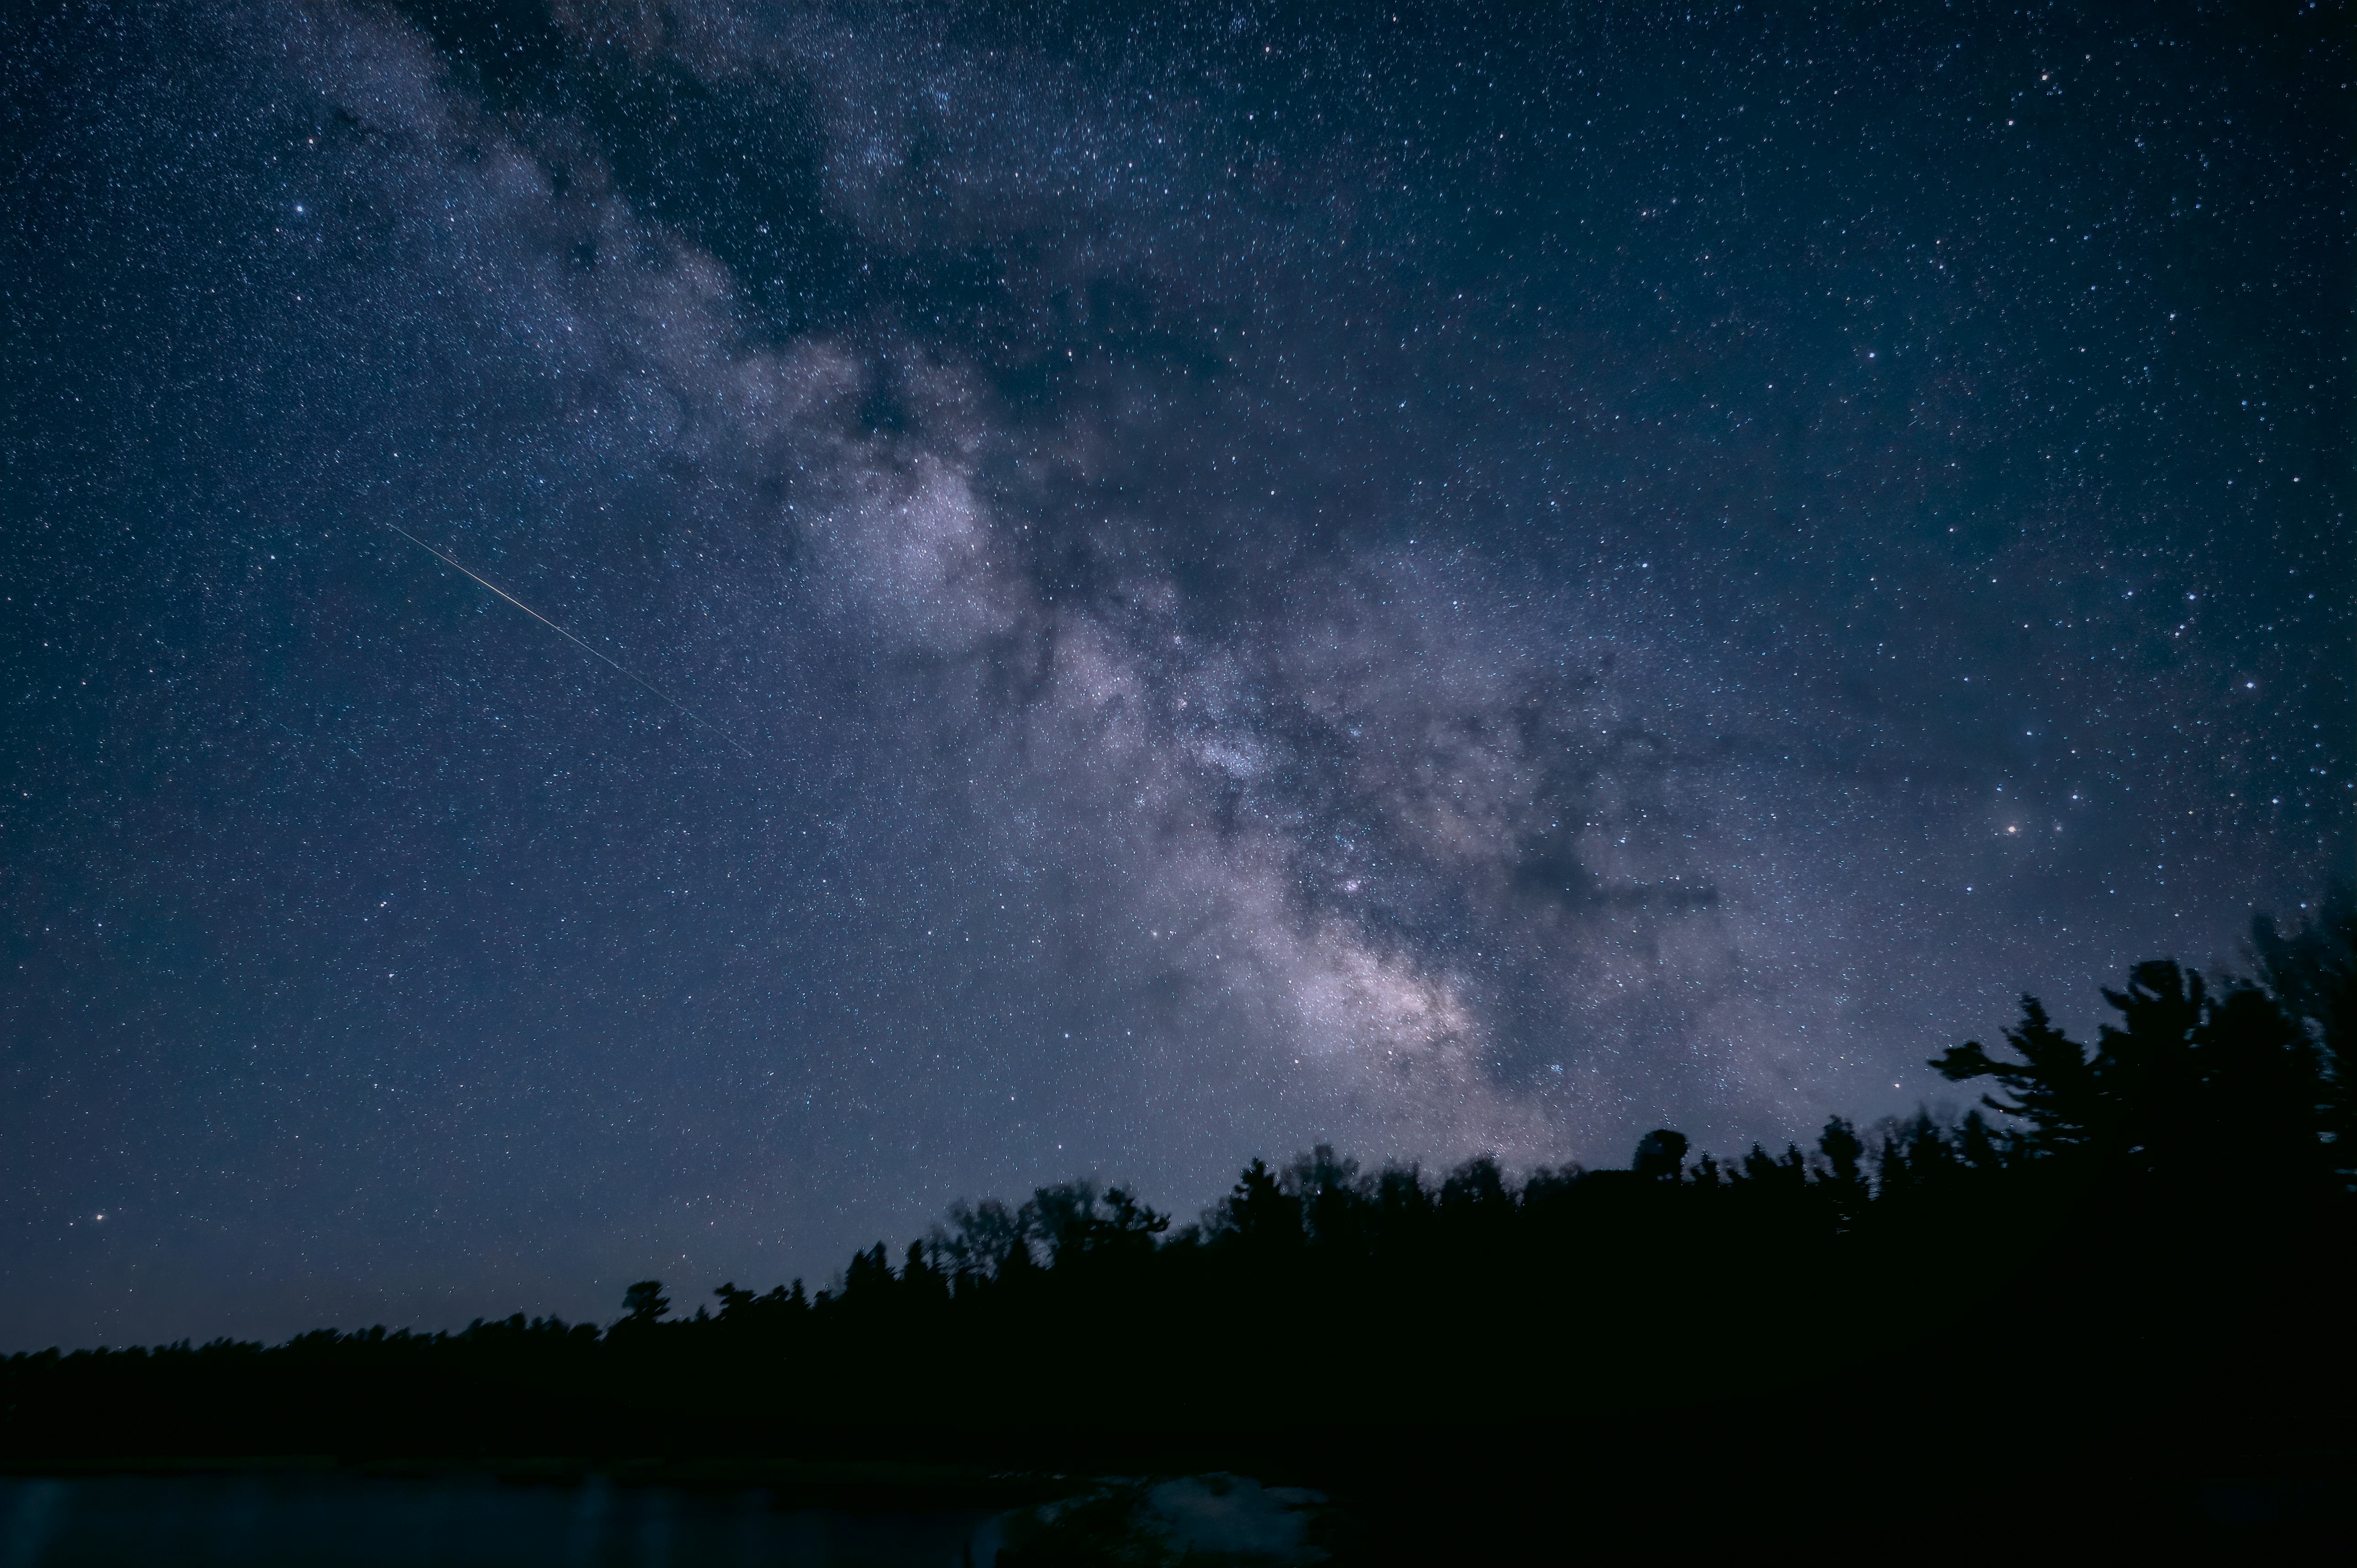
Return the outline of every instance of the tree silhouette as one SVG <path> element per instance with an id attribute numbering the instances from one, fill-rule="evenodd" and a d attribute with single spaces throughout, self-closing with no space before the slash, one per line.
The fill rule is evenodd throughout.
<path id="1" fill-rule="evenodd" d="M 888 1259 L 884 1243 L 879 1240 L 869 1251 L 856 1252 L 846 1267 L 842 1299 L 846 1305 L 871 1305 L 889 1299 L 896 1279 Z"/>
<path id="2" fill-rule="evenodd" d="M 952 1277 L 962 1281 L 994 1278 L 1002 1272 L 1017 1251 L 1028 1251 L 1027 1219 L 998 1199 L 986 1199 L 976 1205 L 959 1200 L 932 1230 L 930 1239 L 937 1255 L 943 1259 Z"/>
<path id="3" fill-rule="evenodd" d="M 1298 1203 L 1283 1189 L 1282 1183 L 1263 1159 L 1255 1158 L 1242 1173 L 1239 1180 L 1221 1208 L 1218 1226 L 1246 1248 L 1264 1252 L 1294 1250 L 1303 1241 L 1302 1219 Z"/>
<path id="4" fill-rule="evenodd" d="M 1312 1244 L 1330 1251 L 1355 1251 L 1362 1241 L 1361 1210 L 1364 1207 L 1359 1188 L 1359 1162 L 1338 1156 L 1331 1144 L 1319 1144 L 1308 1155 L 1288 1165 L 1282 1183 L 1301 1205 L 1306 1236 Z"/>
<path id="5" fill-rule="evenodd" d="M 2120 1020 L 2102 1026 L 2092 1052 L 2056 1028 L 2036 998 L 2023 998 L 2024 1021 L 2004 1036 L 2018 1055 L 2013 1059 L 1991 1057 L 1976 1041 L 1952 1048 L 1931 1064 L 1953 1081 L 1989 1077 L 2012 1092 L 2007 1099 L 1985 1094 L 1982 1104 L 2024 1124 L 2014 1147 L 2031 1160 L 2064 1157 L 2108 1181 L 2138 1180 L 2236 1185 L 2260 1179 L 2308 1181 L 2332 1166 L 2337 1155 L 2334 1092 L 2324 1055 L 2272 998 L 2254 986 L 2235 984 L 2214 995 L 2201 976 L 2164 959 L 2135 965 L 2125 988 L 2102 992 Z M 1963 1151 L 1969 1163 L 1984 1163 L 1977 1134 Z"/>
<path id="6" fill-rule="evenodd" d="M 2283 934 L 2271 918 L 2262 914 L 2254 918 L 2251 943 L 2261 986 L 2319 1052 L 2319 1121 L 2330 1148 L 2325 1161 L 2343 1187 L 2357 1185 L 2357 891 L 2345 882 L 2329 890 L 2320 906 L 2290 934 Z"/>
<path id="7" fill-rule="evenodd" d="M 1871 1194 L 1862 1167 L 1866 1146 L 1849 1120 L 1836 1116 L 1828 1120 L 1819 1137 L 1818 1151 L 1824 1163 L 1816 1183 L 1846 1222 L 1855 1220 L 1864 1210 Z"/>
<path id="8" fill-rule="evenodd" d="M 2261 984 L 2291 1019 L 2313 1027 L 2315 1039 L 2337 1063 L 2349 1060 L 2348 1044 L 2357 1026 L 2357 890 L 2345 882 L 2330 889 L 2318 909 L 2287 936 L 2271 916 L 2255 916 L 2250 941 Z"/>
<path id="9" fill-rule="evenodd" d="M 1952 1082 L 1988 1077 L 2011 1092 L 2007 1099 L 1985 1093 L 1981 1104 L 2025 1125 L 2018 1145 L 2033 1158 L 2066 1154 L 2086 1144 L 2100 1116 L 2093 1066 L 2088 1052 L 2054 1026 L 2042 1004 L 2034 996 L 2022 996 L 2022 1023 L 2005 1030 L 2002 1037 L 2016 1050 L 2017 1059 L 1994 1058 L 1978 1040 L 1951 1047 L 1929 1064 Z"/>
<path id="10" fill-rule="evenodd" d="M 1744 1180 L 1758 1190 L 1796 1193 L 1805 1188 L 1808 1177 L 1807 1163 L 1797 1145 L 1789 1145 L 1784 1155 L 1780 1158 L 1769 1155 L 1761 1145 L 1755 1144 L 1742 1160 L 1741 1170 Z"/>
<path id="11" fill-rule="evenodd" d="M 633 1326 L 651 1326 L 668 1313 L 671 1303 L 662 1294 L 661 1281 L 650 1279 L 633 1283 L 626 1291 L 624 1300 L 625 1322 Z"/>
<path id="12" fill-rule="evenodd" d="M 1631 1169 L 1638 1177 L 1658 1181 L 1674 1182 L 1682 1178 L 1689 1141 L 1683 1133 L 1668 1129 L 1659 1129 L 1647 1133 L 1637 1144 Z"/>
<path id="13" fill-rule="evenodd" d="M 1445 1211 L 1454 1210 L 1463 1214 L 1493 1215 L 1512 1209 L 1514 1201 L 1496 1157 L 1485 1155 L 1469 1159 L 1452 1170 L 1441 1184 L 1440 1207 Z"/>
<path id="14" fill-rule="evenodd" d="M 1091 1251 L 1135 1257 L 1153 1251 L 1155 1239 L 1169 1230 L 1170 1218 L 1142 1204 L 1125 1187 L 1109 1187 L 1103 1197 L 1103 1213 L 1092 1217 L 1086 1244 Z"/>

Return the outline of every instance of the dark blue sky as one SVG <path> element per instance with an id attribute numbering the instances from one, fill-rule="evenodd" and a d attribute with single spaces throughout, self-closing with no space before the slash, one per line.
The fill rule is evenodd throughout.
<path id="1" fill-rule="evenodd" d="M 2352 96 L 2348 6 L 1166 7 L 1136 31 L 1092 7 L 711 5 L 88 6 L 6 24 L 0 529 L 0 1348 L 614 1309 L 626 1282 L 820 1281 L 857 1244 L 915 1236 L 951 1200 L 1095 1173 L 1191 1214 L 1248 1158 L 1331 1141 L 1366 1158 L 1618 1163 L 1656 1124 L 1726 1151 L 1943 1097 L 1923 1059 L 2040 992 L 2076 1025 L 2133 959 L 2229 965 L 2253 908 L 2297 913 L 2352 856 Z M 669 695 L 662 701 L 393 532 L 447 552 Z"/>

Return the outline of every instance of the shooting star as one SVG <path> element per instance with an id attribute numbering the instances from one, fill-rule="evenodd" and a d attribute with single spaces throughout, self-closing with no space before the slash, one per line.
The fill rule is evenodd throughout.
<path id="1" fill-rule="evenodd" d="M 557 623 L 534 609 L 445 553 L 388 521 L 382 525 L 460 573 L 619 672 L 749 759 L 757 760 L 753 752 L 682 702 Z"/>

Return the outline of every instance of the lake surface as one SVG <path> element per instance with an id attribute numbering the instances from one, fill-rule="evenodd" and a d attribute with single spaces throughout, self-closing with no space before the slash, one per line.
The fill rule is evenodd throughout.
<path id="1" fill-rule="evenodd" d="M 102 1568 L 112 1564 L 313 1568 L 328 1564 L 524 1568 L 685 1568 L 728 1564 L 949 1568 L 988 1563 L 997 1553 L 996 1513 L 974 1509 L 888 1513 L 776 1506 L 768 1491 L 708 1492 L 658 1486 L 617 1486 L 596 1476 L 573 1485 L 526 1485 L 467 1473 L 408 1478 L 328 1473 L 258 1472 L 241 1474 L 0 1477 L 0 1568 Z"/>

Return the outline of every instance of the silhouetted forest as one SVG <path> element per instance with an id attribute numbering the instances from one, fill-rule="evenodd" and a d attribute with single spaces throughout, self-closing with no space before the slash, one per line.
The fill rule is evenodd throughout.
<path id="1" fill-rule="evenodd" d="M 2343 1497 L 2351 1452 L 2350 1246 L 2357 1190 L 2348 1045 L 2357 1009 L 2357 908 L 2344 890 L 2293 931 L 2255 923 L 2246 978 L 2212 982 L 2165 960 L 2134 969 L 2093 1041 L 2068 1039 L 2034 998 L 1996 1043 L 1954 1046 L 1932 1064 L 1979 1102 L 1961 1118 L 1826 1123 L 1813 1146 L 1696 1154 L 1674 1130 L 1648 1133 L 1627 1169 L 1367 1168 L 1325 1146 L 1274 1167 L 1256 1158 L 1200 1222 L 1177 1226 L 1125 1189 L 1079 1182 L 953 1208 L 925 1241 L 856 1253 L 831 1289 L 718 1287 L 692 1305 L 643 1281 L 607 1327 L 519 1316 L 447 1334 L 322 1330 L 287 1341 L 19 1355 L 0 1365 L 6 1456 L 18 1466 L 81 1456 L 313 1453 L 354 1456 L 745 1455 L 895 1458 L 1090 1473 L 1228 1469 L 1330 1487 L 1383 1522 L 1367 1554 L 1598 1541 L 1786 1540 L 1909 1524 L 2069 1519 L 2113 1541 L 2244 1513 L 2298 1521 Z"/>

